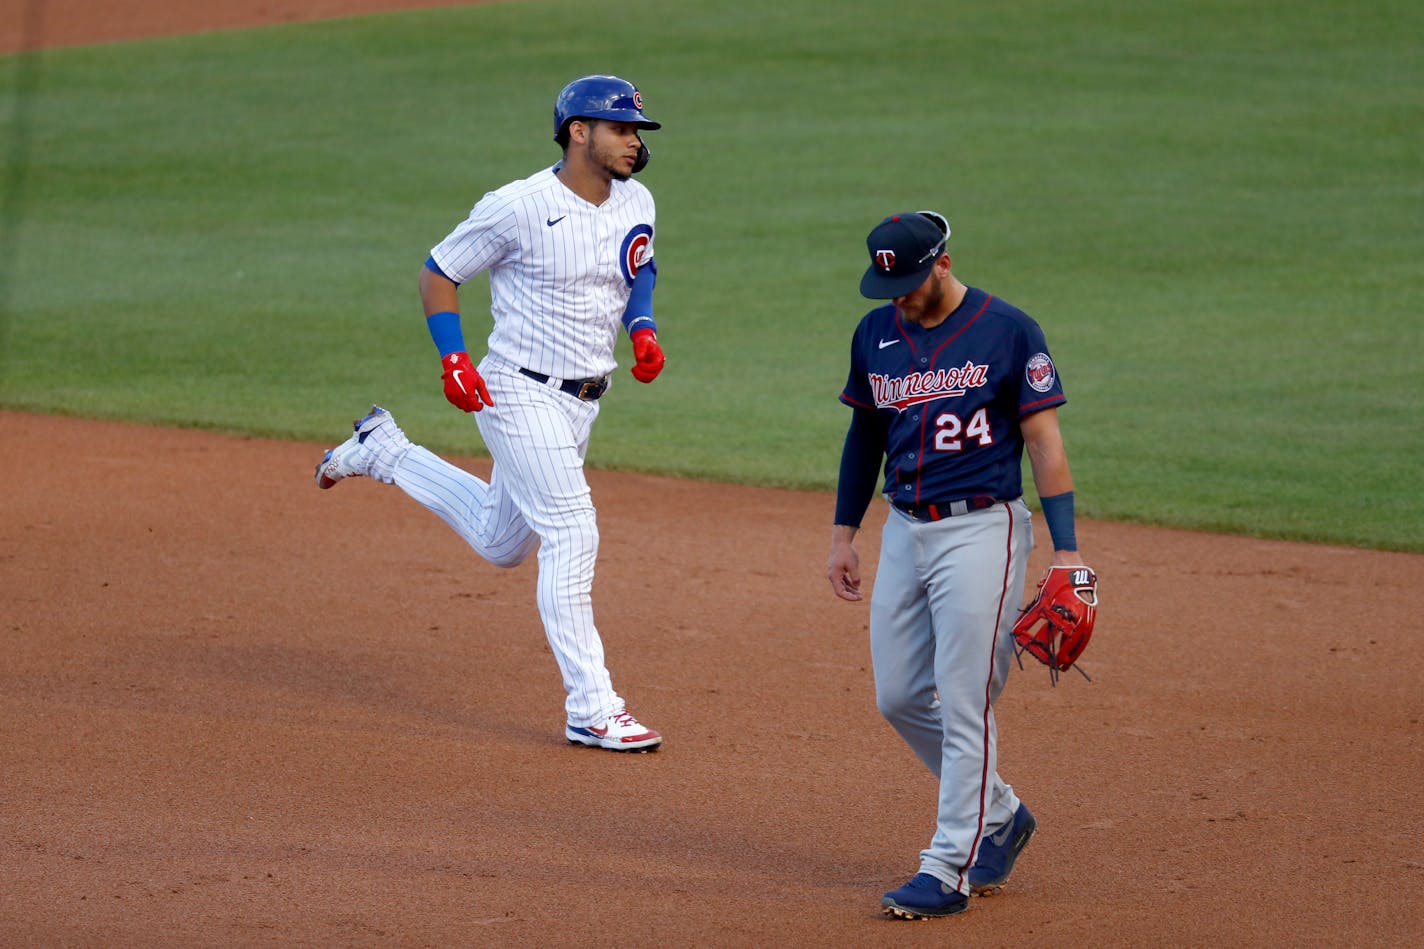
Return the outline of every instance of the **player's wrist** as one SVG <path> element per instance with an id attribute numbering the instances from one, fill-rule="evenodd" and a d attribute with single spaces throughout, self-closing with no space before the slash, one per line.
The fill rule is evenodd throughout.
<path id="1" fill-rule="evenodd" d="M 462 333 L 460 314 L 452 311 L 442 311 L 427 316 L 427 328 L 442 359 L 452 353 L 468 351 Z"/>
<path id="2" fill-rule="evenodd" d="M 1075 527 L 1074 492 L 1070 490 L 1061 494 L 1040 498 L 1040 503 L 1055 551 L 1075 553 L 1077 550 Z"/>

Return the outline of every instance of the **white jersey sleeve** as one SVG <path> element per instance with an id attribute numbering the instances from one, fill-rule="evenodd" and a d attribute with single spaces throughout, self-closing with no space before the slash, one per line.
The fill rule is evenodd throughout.
<path id="1" fill-rule="evenodd" d="M 508 256 L 515 247 L 517 231 L 511 210 L 495 191 L 486 195 L 474 206 L 466 220 L 462 222 L 439 244 L 431 252 L 431 257 L 447 277 L 459 284 L 498 264 Z"/>

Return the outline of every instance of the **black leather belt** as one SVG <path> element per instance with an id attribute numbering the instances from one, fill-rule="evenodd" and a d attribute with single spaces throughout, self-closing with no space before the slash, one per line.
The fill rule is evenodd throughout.
<path id="1" fill-rule="evenodd" d="M 894 507 L 916 520 L 933 522 L 946 518 L 961 515 L 994 506 L 1000 501 L 992 496 L 982 495 L 941 503 L 929 503 L 913 504 L 898 502 L 891 502 Z"/>
<path id="2" fill-rule="evenodd" d="M 559 385 L 560 391 L 585 401 L 597 401 L 606 391 L 610 380 L 606 377 L 574 380 L 562 380 Z M 547 384 L 551 376 L 525 368 L 518 368 L 520 373 L 542 384 Z"/>

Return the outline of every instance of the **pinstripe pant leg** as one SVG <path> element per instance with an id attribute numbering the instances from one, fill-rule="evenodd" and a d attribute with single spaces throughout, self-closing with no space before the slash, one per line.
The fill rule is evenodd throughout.
<path id="1" fill-rule="evenodd" d="M 584 473 L 584 459 L 599 404 L 579 400 L 515 374 L 491 372 L 487 379 L 496 402 L 476 417 L 504 489 L 540 542 L 536 597 L 540 615 L 567 692 L 566 717 L 576 727 L 595 724 L 624 707 L 622 698 L 614 691 L 606 664 L 602 640 L 594 621 L 592 590 L 599 540 L 595 509 Z"/>
<path id="2" fill-rule="evenodd" d="M 523 562 L 538 543 L 538 538 L 500 484 L 499 472 L 495 470 L 489 484 L 420 446 L 413 446 L 395 467 L 394 481 L 405 493 L 437 515 L 485 559 L 498 566 L 511 567 Z"/>

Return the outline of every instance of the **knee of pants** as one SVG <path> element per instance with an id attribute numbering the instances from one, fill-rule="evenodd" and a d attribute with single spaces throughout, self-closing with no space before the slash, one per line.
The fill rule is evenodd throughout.
<path id="1" fill-rule="evenodd" d="M 519 545 L 513 545 L 508 548 L 499 548 L 489 553 L 486 558 L 492 565 L 503 568 L 514 568 L 525 562 L 538 544 L 538 536 L 532 534 Z"/>
<path id="2" fill-rule="evenodd" d="M 565 555 L 595 558 L 599 548 L 600 539 L 595 510 L 590 507 L 564 513 L 542 532 L 542 552 L 557 551 Z"/>
<path id="3" fill-rule="evenodd" d="M 877 709 L 884 719 L 893 724 L 922 717 L 933 707 L 935 700 L 933 693 L 923 693 L 903 688 L 880 686 L 877 690 L 876 697 Z"/>

